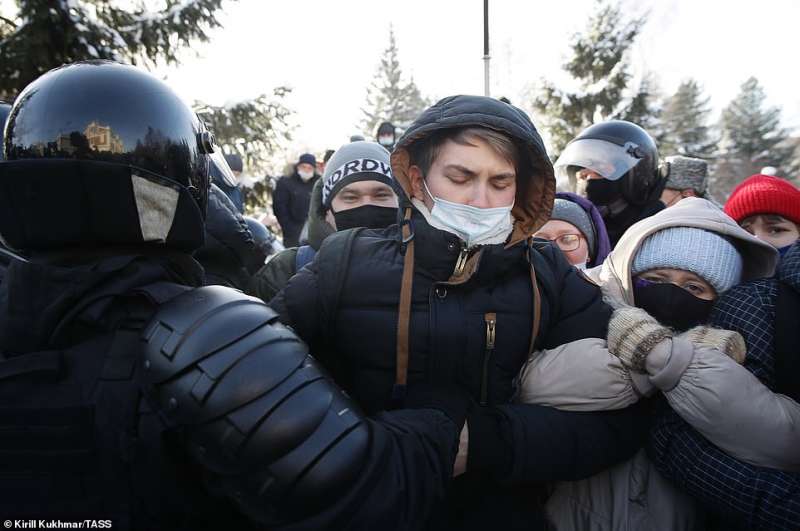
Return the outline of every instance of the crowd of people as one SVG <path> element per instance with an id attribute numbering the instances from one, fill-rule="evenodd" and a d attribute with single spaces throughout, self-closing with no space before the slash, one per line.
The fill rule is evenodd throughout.
<path id="1" fill-rule="evenodd" d="M 797 530 L 800 523 L 800 192 L 787 178 L 759 174 L 745 178 L 721 207 L 708 197 L 708 162 L 659 150 L 651 135 L 637 124 L 615 119 L 590 125 L 566 146 L 554 165 L 530 116 L 508 102 L 480 96 L 448 96 L 427 109 L 397 138 L 395 126 L 382 123 L 373 142 L 359 137 L 318 159 L 305 152 L 276 186 L 272 203 L 283 242 L 258 219 L 243 216 L 240 156 L 223 154 L 207 127 L 163 82 L 132 66 L 107 61 L 65 65 L 33 81 L 10 105 L 0 105 L 3 138 L 0 163 L 0 515 L 9 518 L 111 519 L 115 529 L 318 529 Z M 83 134 L 89 124 L 103 124 L 117 141 L 100 143 Z"/>

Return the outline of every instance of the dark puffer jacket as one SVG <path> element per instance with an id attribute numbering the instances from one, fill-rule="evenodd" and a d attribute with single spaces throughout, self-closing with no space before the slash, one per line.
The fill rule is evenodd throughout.
<path id="1" fill-rule="evenodd" d="M 442 129 L 467 126 L 491 127 L 512 137 L 521 147 L 514 230 L 507 243 L 467 250 L 458 236 L 431 227 L 415 208 L 408 226 L 414 231 L 411 243 L 402 244 L 402 226 L 359 232 L 346 253 L 350 231 L 338 232 L 325 240 L 313 264 L 300 271 L 271 304 L 311 347 L 337 380 L 371 413 L 390 407 L 397 389 L 398 315 L 405 254 L 414 245 L 413 288 L 411 295 L 408 385 L 423 381 L 435 386 L 460 385 L 481 405 L 469 418 L 469 473 L 457 482 L 458 497 L 448 506 L 453 511 L 436 524 L 471 528 L 486 522 L 469 510 L 497 512 L 499 506 L 484 502 L 501 491 L 492 489 L 498 483 L 533 483 L 589 476 L 631 455 L 642 443 L 641 407 L 606 413 L 573 413 L 532 405 L 510 404 L 514 379 L 530 351 L 534 317 L 530 263 L 534 266 L 541 296 L 540 328 L 535 348 L 547 348 L 586 337 L 605 337 L 610 310 L 602 301 L 600 290 L 571 268 L 558 250 L 549 243 L 527 239 L 550 216 L 555 190 L 553 171 L 542 142 L 529 118 L 515 107 L 484 97 L 460 96 L 444 99 L 428 110 L 407 130 L 392 156 L 392 173 L 410 196 L 408 145 Z M 526 502 L 494 519 L 499 528 L 531 527 L 534 498 L 526 495 Z M 511 506 L 506 492 L 504 506 Z"/>
<path id="2" fill-rule="evenodd" d="M 513 391 L 512 383 L 528 354 L 532 329 L 533 301 L 527 253 L 532 255 L 542 295 L 541 327 L 535 348 L 548 348 L 586 337 L 605 337 L 610 310 L 602 303 L 600 292 L 565 261 L 559 249 L 538 239 L 532 247 L 524 241 L 507 248 L 501 245 L 486 246 L 475 260 L 475 272 L 461 284 L 449 283 L 462 247 L 458 236 L 430 227 L 420 213 L 414 213 L 416 257 L 412 298 L 409 383 L 420 381 L 463 385 L 477 401 L 492 404 L 509 403 Z M 334 369 L 335 377 L 371 412 L 389 407 L 395 376 L 395 354 L 398 299 L 404 259 L 397 244 L 398 228 L 394 226 L 384 230 L 360 232 L 350 252 L 351 262 L 341 288 L 332 281 L 342 264 L 340 244 L 347 234 L 330 236 L 323 244 L 309 274 L 301 274 L 291 280 L 282 297 L 273 301 L 303 338 L 311 344 L 316 357 Z M 335 345 L 328 344 L 326 313 L 310 311 L 333 299 L 338 288 L 342 291 L 332 325 L 335 330 Z M 494 347 L 487 343 L 487 330 L 494 321 Z"/>

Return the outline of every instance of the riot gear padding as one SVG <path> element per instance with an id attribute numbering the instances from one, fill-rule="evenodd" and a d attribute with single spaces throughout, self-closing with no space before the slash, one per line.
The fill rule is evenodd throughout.
<path id="1" fill-rule="evenodd" d="M 209 182 L 209 156 L 215 149 L 214 139 L 190 108 L 163 82 L 138 68 L 106 61 L 91 61 L 64 66 L 48 72 L 27 86 L 15 101 L 6 124 L 3 153 L 6 160 L 0 166 L 0 183 L 4 200 L 1 210 L 36 211 L 39 226 L 29 226 L 27 231 L 16 231 L 14 239 L 6 236 L 13 231 L 13 216 L 3 215 L 0 219 L 0 232 L 10 245 L 19 249 L 48 249 L 56 247 L 161 244 L 190 251 L 203 244 L 203 225 Z M 63 204 L 54 209 L 46 208 L 40 203 L 46 195 Z M 46 232 L 54 232 L 43 240 L 37 237 Z M 64 231 L 52 229 L 65 224 Z M 106 227 L 97 229 L 86 224 Z"/>
<path id="2" fill-rule="evenodd" d="M 342 492 L 357 477 L 368 450 L 369 429 L 356 405 L 343 394 L 307 351 L 306 347 L 291 330 L 278 323 L 277 313 L 256 299 L 226 288 L 210 286 L 184 293 L 162 306 L 142 334 L 145 345 L 143 387 L 170 426 L 183 431 L 195 460 L 218 476 L 223 489 L 252 519 L 272 523 L 284 511 L 301 510 L 309 513 Z"/>
<path id="3" fill-rule="evenodd" d="M 623 199 L 630 205 L 643 205 L 659 197 L 665 183 L 664 172 L 659 166 L 659 157 L 655 141 L 644 129 L 633 123 L 620 120 L 613 120 L 593 125 L 587 128 L 569 143 L 555 164 L 559 188 L 575 192 L 577 181 L 576 173 L 584 167 L 611 181 L 620 180 L 620 189 Z"/>

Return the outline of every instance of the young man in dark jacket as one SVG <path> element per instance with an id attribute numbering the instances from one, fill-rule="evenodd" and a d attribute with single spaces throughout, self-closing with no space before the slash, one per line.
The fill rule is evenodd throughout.
<path id="1" fill-rule="evenodd" d="M 602 302 L 601 291 L 570 266 L 555 245 L 529 238 L 549 217 L 555 192 L 553 169 L 536 129 L 522 110 L 486 97 L 460 96 L 445 98 L 423 113 L 401 138 L 391 158 L 394 177 L 412 201 L 404 207 L 404 223 L 382 230 L 344 231 L 331 236 L 323 244 L 314 262 L 298 273 L 271 304 L 314 350 L 316 356 L 368 413 L 403 404 L 406 386 L 422 382 L 433 387 L 458 387 L 477 402 L 462 433 L 455 474 L 468 473 L 456 480 L 448 503 L 431 521 L 432 526 L 461 529 L 491 525 L 499 529 L 536 527 L 542 517 L 536 506 L 537 494 L 521 487 L 556 480 L 586 477 L 632 455 L 643 440 L 642 411 L 639 407 L 608 413 L 572 413 L 534 405 L 511 404 L 517 374 L 530 352 L 589 337 L 605 338 L 611 309 Z"/>
<path id="2" fill-rule="evenodd" d="M 248 292 L 268 302 L 280 291 L 297 271 L 312 261 L 325 238 L 336 231 L 355 227 L 384 228 L 397 222 L 397 208 L 398 202 L 390 167 L 389 153 L 386 149 L 374 142 L 359 141 L 346 144 L 338 149 L 327 164 L 322 177 L 313 187 L 308 217 L 308 243 L 299 247 L 285 249 L 270 259 L 253 277 Z"/>
<path id="3" fill-rule="evenodd" d="M 296 247 L 299 243 L 300 235 L 308 213 L 311 191 L 319 176 L 316 172 L 316 159 L 313 154 L 307 153 L 300 156 L 292 174 L 283 177 L 277 182 L 273 199 L 273 211 L 283 231 L 283 243 L 285 247 Z"/>

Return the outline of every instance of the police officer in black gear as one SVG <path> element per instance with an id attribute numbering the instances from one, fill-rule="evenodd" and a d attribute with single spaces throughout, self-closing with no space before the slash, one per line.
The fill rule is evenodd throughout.
<path id="1" fill-rule="evenodd" d="M 575 192 L 588 198 L 598 207 L 604 219 L 612 248 L 631 225 L 662 210 L 664 206 L 660 199 L 665 183 L 665 171 L 660 164 L 656 144 L 650 135 L 638 125 L 627 121 L 613 120 L 592 125 L 583 131 L 567 145 L 555 165 L 559 188 Z"/>
<path id="2" fill-rule="evenodd" d="M 222 190 L 227 196 L 240 214 L 244 213 L 244 200 L 241 189 L 238 183 L 238 178 L 229 162 L 231 155 L 223 155 L 221 151 L 217 151 L 211 155 L 211 182 Z M 241 169 L 238 170 L 241 174 Z M 241 157 L 239 161 L 241 164 Z"/>
<path id="3" fill-rule="evenodd" d="M 249 284 L 251 276 L 264 264 L 266 256 L 256 243 L 247 223 L 227 191 L 215 183 L 223 181 L 236 182 L 231 168 L 218 150 L 209 157 L 212 182 L 210 186 L 205 225 L 205 241 L 202 247 L 195 252 L 194 257 L 204 267 L 207 285 L 220 285 L 235 288 L 243 291 Z"/>
<path id="4" fill-rule="evenodd" d="M 220 285 L 235 288 L 243 291 L 249 284 L 251 277 L 265 262 L 266 254 L 258 247 L 246 221 L 228 196 L 215 184 L 211 184 L 205 226 L 205 244 L 195 252 L 194 257 L 204 267 L 207 285 Z"/>
<path id="5" fill-rule="evenodd" d="M 11 112 L 0 170 L 0 236 L 11 248 L 24 252 L 28 260 L 13 260 L 0 289 L 0 513 L 5 518 L 111 519 L 114 529 L 244 529 L 257 526 L 271 529 L 418 528 L 445 494 L 467 405 L 455 393 L 429 397 L 414 410 L 398 410 L 370 419 L 320 369 L 301 341 L 260 301 L 229 288 L 203 285 L 203 270 L 190 253 L 203 245 L 209 185 L 209 156 L 219 149 L 196 116 L 164 83 L 137 68 L 108 62 L 89 62 L 63 66 L 37 79 L 20 94 Z M 423 476 L 415 471 L 424 466 L 433 473 Z"/>

